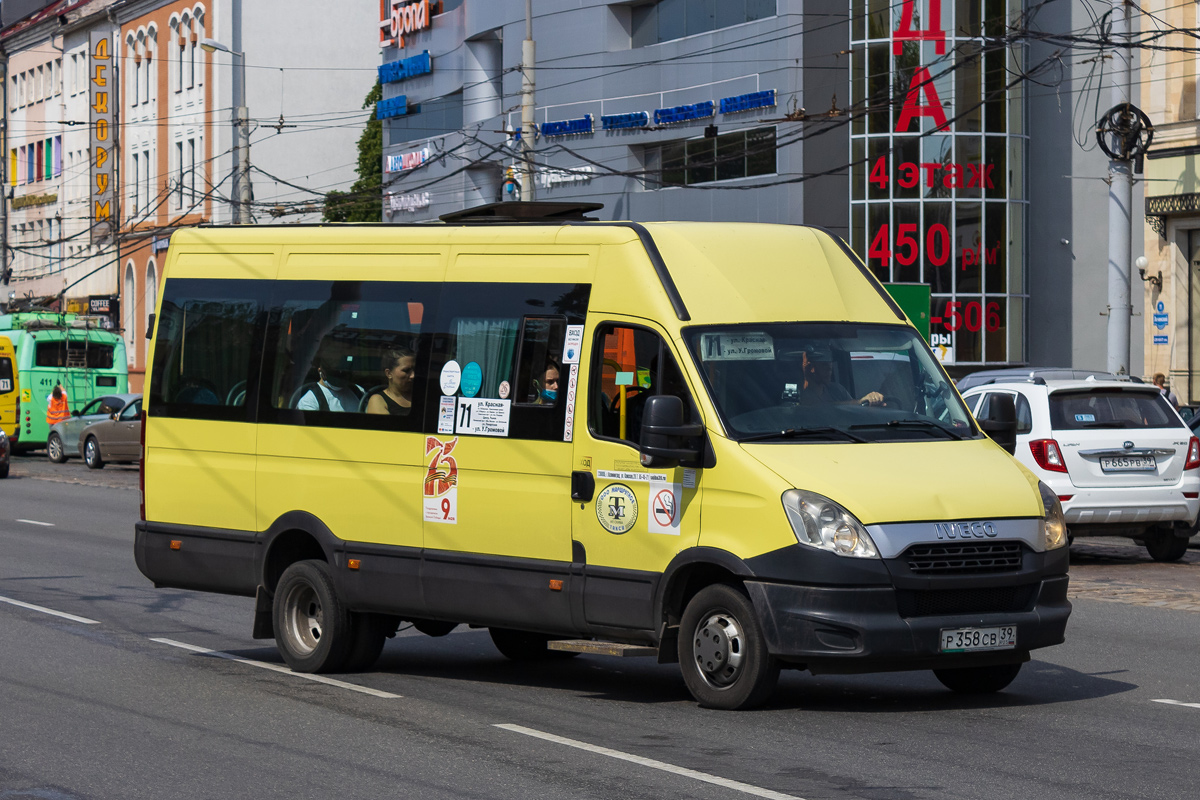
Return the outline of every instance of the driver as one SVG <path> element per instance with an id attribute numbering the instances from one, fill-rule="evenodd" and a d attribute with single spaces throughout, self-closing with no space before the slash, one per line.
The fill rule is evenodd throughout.
<path id="1" fill-rule="evenodd" d="M 857 400 L 839 383 L 832 381 L 833 359 L 832 351 L 828 348 L 820 346 L 810 346 L 802 352 L 802 380 L 797 398 L 801 404 L 843 404 L 856 403 L 873 406 L 882 405 L 885 400 L 880 392 L 870 392 Z"/>

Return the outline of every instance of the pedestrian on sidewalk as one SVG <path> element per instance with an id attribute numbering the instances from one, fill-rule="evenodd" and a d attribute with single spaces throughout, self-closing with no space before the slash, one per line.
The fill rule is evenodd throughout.
<path id="1" fill-rule="evenodd" d="M 1154 375 L 1153 382 L 1159 389 L 1161 395 L 1169 401 L 1173 408 L 1177 411 L 1179 410 L 1179 403 L 1177 395 L 1166 386 L 1166 379 L 1164 374 L 1160 372 Z"/>

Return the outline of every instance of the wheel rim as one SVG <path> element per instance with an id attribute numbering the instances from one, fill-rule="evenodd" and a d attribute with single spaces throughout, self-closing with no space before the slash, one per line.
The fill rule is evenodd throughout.
<path id="1" fill-rule="evenodd" d="M 745 657 L 746 645 L 745 636 L 739 623 L 732 615 L 722 612 L 712 614 L 698 625 L 693 638 L 693 654 L 700 674 L 710 686 L 720 689 L 727 688 L 736 682 L 741 675 Z"/>
<path id="2" fill-rule="evenodd" d="M 54 460 L 58 460 L 61 456 L 62 452 L 61 443 L 57 436 L 52 436 L 50 439 L 48 444 L 50 457 Z"/>
<path id="3" fill-rule="evenodd" d="M 313 587 L 306 585 L 298 585 L 291 589 L 284 601 L 286 632 L 294 649 L 304 656 L 312 653 L 319 644 L 322 633 L 323 612 L 319 598 Z"/>
<path id="4" fill-rule="evenodd" d="M 85 445 L 87 460 L 91 463 L 95 463 L 97 456 L 97 447 L 94 439 L 89 439 Z"/>

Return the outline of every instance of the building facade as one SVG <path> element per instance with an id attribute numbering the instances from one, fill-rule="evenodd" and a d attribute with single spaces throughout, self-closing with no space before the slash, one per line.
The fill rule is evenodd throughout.
<path id="1" fill-rule="evenodd" d="M 1075 143 L 1072 130 L 1093 125 L 1075 101 L 1083 68 L 1060 58 L 1057 90 L 1013 77 L 1042 75 L 1053 60 L 1050 46 L 1013 40 L 1007 34 L 1027 10 L 1021 0 L 903 0 L 895 4 L 876 0 L 754 0 L 716 4 L 699 0 L 545 2 L 534 5 L 536 115 L 532 186 L 516 187 L 525 166 L 514 132 L 520 129 L 524 3 L 383 0 L 380 23 L 382 99 L 377 112 L 384 125 L 384 220 L 394 222 L 423 221 L 469 206 L 515 198 L 605 203 L 599 219 L 744 221 L 820 225 L 847 239 L 881 281 L 928 284 L 931 292 L 931 345 L 953 375 L 1000 364 L 1105 367 L 1106 237 L 1095 235 L 1107 207 L 1094 182 L 1105 177 L 1106 158 Z M 1083 8 L 1044 9 L 1036 25 L 1053 30 L 1085 26 Z M 1135 346 L 1135 373 L 1141 370 L 1140 341 Z"/>

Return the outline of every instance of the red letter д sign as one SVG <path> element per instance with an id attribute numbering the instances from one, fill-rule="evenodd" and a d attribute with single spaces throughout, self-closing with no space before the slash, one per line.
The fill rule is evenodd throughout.
<path id="1" fill-rule="evenodd" d="M 428 28 L 431 24 L 431 15 L 430 0 L 417 0 L 417 2 L 406 2 L 406 0 L 380 0 L 380 46 L 393 46 L 404 48 L 404 35 Z M 438 0 L 434 0 L 435 10 Z"/>
<path id="2" fill-rule="evenodd" d="M 111 32 L 93 30 L 89 34 L 89 48 L 90 68 L 88 84 L 90 115 L 90 146 L 92 155 L 90 174 L 90 216 L 92 220 L 91 241 L 96 242 L 110 239 L 115 234 L 113 168 L 116 151 L 114 145 L 113 114 L 117 101 L 113 67 Z"/>

